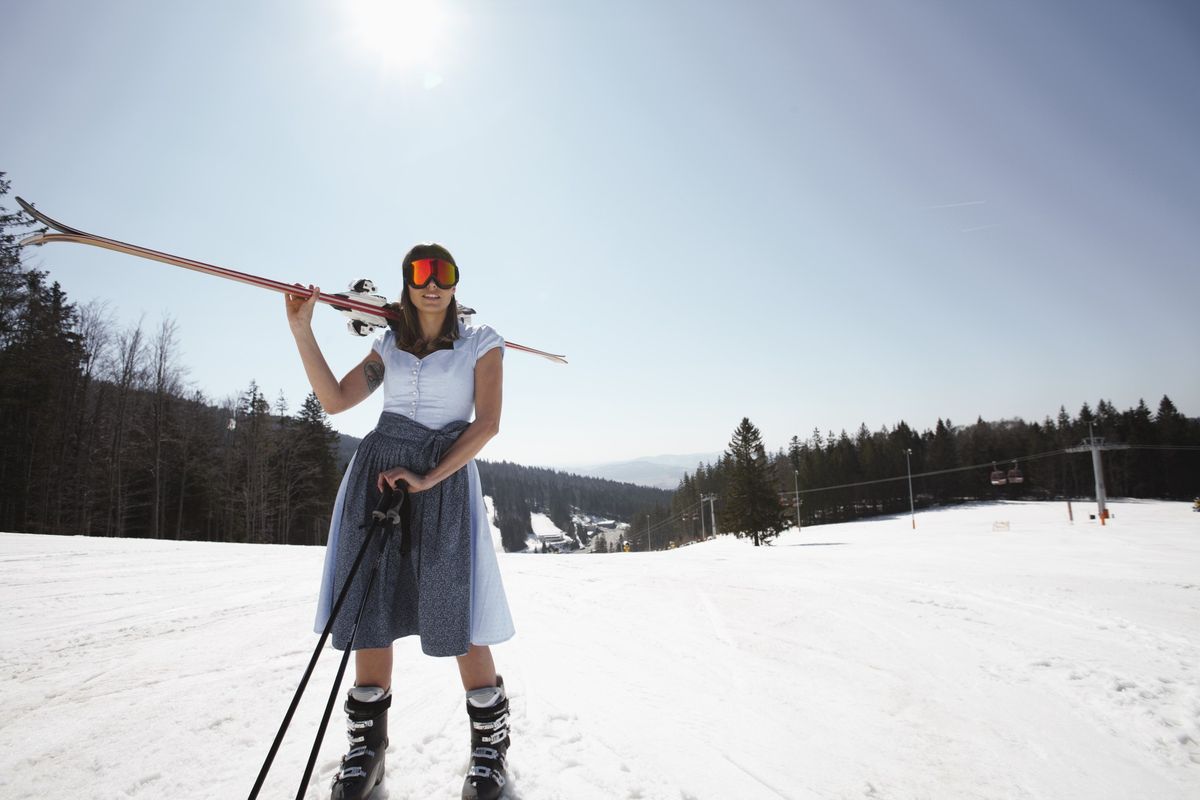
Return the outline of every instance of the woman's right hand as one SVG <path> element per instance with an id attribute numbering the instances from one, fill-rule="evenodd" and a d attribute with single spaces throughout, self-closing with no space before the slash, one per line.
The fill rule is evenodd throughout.
<path id="1" fill-rule="evenodd" d="M 320 289 L 310 284 L 308 288 L 310 294 L 307 298 L 301 293 L 285 295 L 286 308 L 289 325 L 293 327 L 310 327 L 314 308 L 320 293 Z M 304 290 L 300 284 L 295 284 L 299 289 Z"/>

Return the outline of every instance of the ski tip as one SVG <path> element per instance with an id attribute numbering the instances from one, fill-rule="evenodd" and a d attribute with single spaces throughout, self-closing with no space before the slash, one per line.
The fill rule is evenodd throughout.
<path id="1" fill-rule="evenodd" d="M 36 233 L 22 239 L 18 242 L 18 246 L 39 246 L 43 244 L 47 241 L 46 236 L 49 232 L 49 228 L 44 228 Z M 15 199 L 25 213 L 37 221 L 46 224 L 42 214 L 36 211 L 33 205 L 18 195 Z"/>
<path id="2" fill-rule="evenodd" d="M 45 243 L 46 230 L 24 238 L 17 242 L 19 247 L 34 246 L 39 246 Z"/>
<path id="3" fill-rule="evenodd" d="M 85 232 L 70 227 L 56 221 L 36 209 L 34 205 L 17 195 L 16 200 L 24 212 L 35 220 L 50 228 L 63 234 L 88 236 Z"/>

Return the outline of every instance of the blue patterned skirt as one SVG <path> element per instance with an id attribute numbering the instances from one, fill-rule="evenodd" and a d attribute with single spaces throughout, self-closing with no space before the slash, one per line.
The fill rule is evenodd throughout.
<path id="1" fill-rule="evenodd" d="M 398 530 L 387 544 L 352 648 L 357 649 L 388 647 L 397 638 L 417 634 L 424 653 L 434 656 L 463 655 L 471 644 L 495 644 L 511 638 L 514 632 L 481 492 L 477 469 L 473 461 L 429 490 L 410 495 L 405 507 L 409 534 L 403 545 Z M 375 429 L 361 442 L 344 475 L 333 512 L 314 630 L 323 631 L 366 532 L 366 525 L 380 497 L 375 483 L 379 472 L 401 465 L 423 475 L 432 469 L 468 424 L 459 421 L 439 430 L 430 429 L 401 414 L 383 412 Z M 332 635 L 334 647 L 345 650 L 377 550 L 371 545 L 334 623 Z"/>

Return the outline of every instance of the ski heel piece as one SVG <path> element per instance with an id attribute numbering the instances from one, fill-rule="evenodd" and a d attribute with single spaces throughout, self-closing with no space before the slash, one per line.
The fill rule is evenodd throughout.
<path id="1" fill-rule="evenodd" d="M 387 319 L 381 315 L 362 310 L 364 304 L 382 309 L 388 302 L 386 297 L 376 293 L 376 286 L 370 279 L 362 278 L 351 283 L 347 291 L 332 296 L 358 301 L 357 307 L 333 305 L 334 308 L 350 318 L 346 326 L 356 336 L 366 336 L 387 325 Z"/>

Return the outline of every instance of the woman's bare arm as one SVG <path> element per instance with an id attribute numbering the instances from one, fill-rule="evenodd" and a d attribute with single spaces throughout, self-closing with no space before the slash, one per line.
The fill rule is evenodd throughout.
<path id="1" fill-rule="evenodd" d="M 383 382 L 384 366 L 379 355 L 373 351 L 339 381 L 334 376 L 311 330 L 311 317 L 320 289 L 311 286 L 312 294 L 307 300 L 302 294 L 285 296 L 289 324 L 296 342 L 309 382 L 326 413 L 335 414 L 353 407 L 370 395 Z"/>

